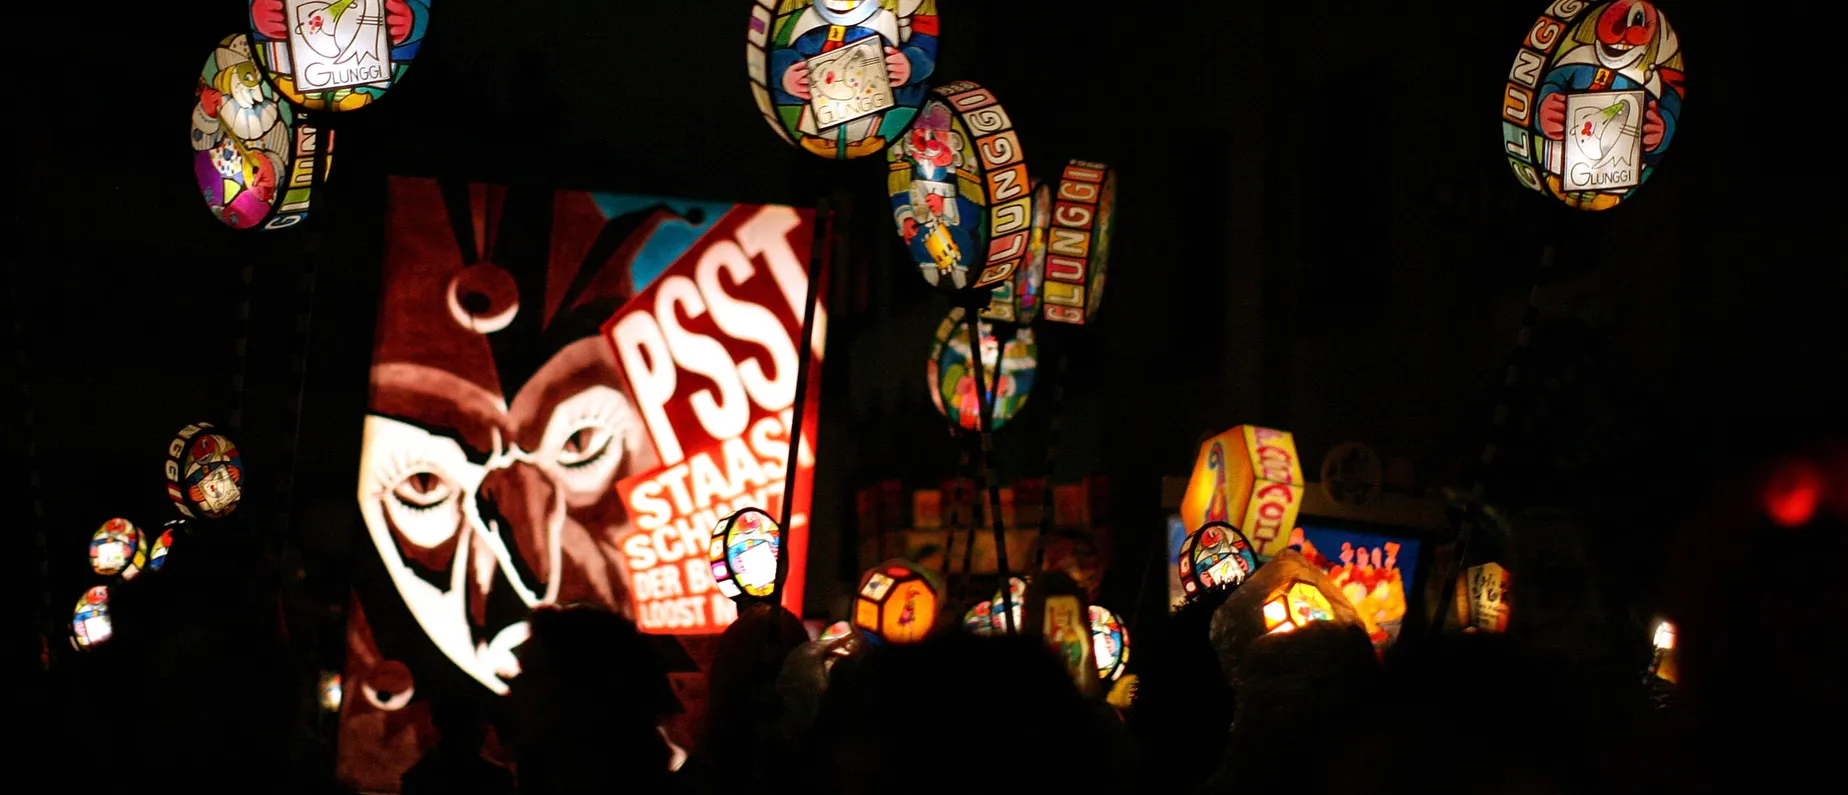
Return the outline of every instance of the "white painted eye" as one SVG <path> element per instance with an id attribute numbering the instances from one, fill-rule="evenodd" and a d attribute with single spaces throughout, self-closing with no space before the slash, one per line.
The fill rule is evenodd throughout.
<path id="1" fill-rule="evenodd" d="M 478 483 L 480 467 L 469 462 L 456 440 L 432 434 L 412 425 L 374 416 L 368 418 L 367 437 L 363 453 L 368 497 L 382 506 L 384 515 L 405 543 L 423 549 L 435 548 L 454 537 L 464 521 L 464 503 Z"/>
<path id="2" fill-rule="evenodd" d="M 407 666 L 395 660 L 385 660 L 376 665 L 366 676 L 362 684 L 362 692 L 367 702 L 376 708 L 385 711 L 397 711 L 408 705 L 415 693 L 414 680 Z"/>
<path id="3" fill-rule="evenodd" d="M 607 495 L 614 476 L 628 452 L 630 430 L 637 427 L 633 408 L 622 394 L 609 386 L 596 384 L 560 402 L 554 409 L 548 421 L 539 453 L 564 486 L 568 504 L 576 507 L 594 503 Z"/>

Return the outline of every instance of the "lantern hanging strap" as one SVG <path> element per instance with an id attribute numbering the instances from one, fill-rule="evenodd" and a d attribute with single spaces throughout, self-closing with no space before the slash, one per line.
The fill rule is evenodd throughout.
<path id="1" fill-rule="evenodd" d="M 965 318 L 968 324 L 973 377 L 979 408 L 980 443 L 976 468 L 979 475 L 978 494 L 985 489 L 991 516 L 991 524 L 996 550 L 997 574 L 1000 587 L 1006 632 L 1011 635 L 1017 632 L 1013 615 L 1014 604 L 1009 582 L 1010 570 L 997 476 L 993 466 L 994 454 L 992 427 L 993 401 L 989 394 L 985 381 L 979 306 L 965 308 Z M 976 292 L 977 299 L 986 304 L 987 294 Z"/>
<path id="2" fill-rule="evenodd" d="M 779 542 L 781 548 L 776 557 L 775 591 L 780 602 L 783 587 L 788 575 L 788 560 L 793 552 L 793 529 L 791 525 L 803 431 L 807 418 L 808 393 L 811 380 L 816 311 L 821 283 L 831 264 L 834 217 L 833 202 L 825 197 L 818 202 L 818 239 L 812 248 L 803 315 L 792 419 L 788 431 L 790 440 L 778 528 L 782 536 Z"/>

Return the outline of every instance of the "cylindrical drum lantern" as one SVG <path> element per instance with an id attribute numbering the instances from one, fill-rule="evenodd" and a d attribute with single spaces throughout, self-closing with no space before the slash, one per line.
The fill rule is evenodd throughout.
<path id="1" fill-rule="evenodd" d="M 211 424 L 203 422 L 185 426 L 169 444 L 165 469 L 168 494 L 182 514 L 189 518 L 219 519 L 234 511 L 242 495 L 244 472 L 239 451 L 228 438 L 214 431 Z"/>
<path id="2" fill-rule="evenodd" d="M 766 598 L 775 595 L 778 556 L 780 552 L 780 529 L 768 514 L 758 508 L 745 508 L 722 520 L 714 529 L 709 549 L 708 560 L 713 578 L 722 593 L 733 599 Z"/>
<path id="3" fill-rule="evenodd" d="M 1047 321 L 1083 325 L 1097 314 L 1103 290 L 1116 206 L 1117 173 L 1103 163 L 1073 160 L 1061 172 L 1051 208 L 1044 261 L 1044 311 Z"/>
<path id="4" fill-rule="evenodd" d="M 929 284 L 946 291 L 987 290 L 1011 279 L 1026 260 L 1030 240 L 1032 212 L 1031 183 L 1019 140 L 1011 121 L 990 91 L 972 82 L 959 82 L 935 88 L 905 137 L 889 149 L 888 189 L 897 226 L 912 258 Z"/>
<path id="5" fill-rule="evenodd" d="M 141 529 L 131 522 L 122 518 L 112 518 L 103 524 L 93 535 L 89 550 L 91 565 L 96 574 L 107 576 L 119 575 L 125 580 L 133 579 L 147 562 L 147 540 Z"/>
<path id="6" fill-rule="evenodd" d="M 747 70 L 755 104 L 778 136 L 816 155 L 832 159 L 848 159 L 877 154 L 909 127 L 927 95 L 927 81 L 936 66 L 938 23 L 935 0 L 755 0 L 747 32 Z"/>
<path id="7" fill-rule="evenodd" d="M 316 153 L 317 133 L 289 103 L 281 99 L 252 60 L 250 46 L 244 33 L 224 38 L 205 62 L 198 82 L 191 124 L 191 135 L 197 183 L 207 207 L 223 223 L 237 229 L 283 229 L 301 222 L 309 212 L 314 169 L 327 173 L 328 153 Z"/>

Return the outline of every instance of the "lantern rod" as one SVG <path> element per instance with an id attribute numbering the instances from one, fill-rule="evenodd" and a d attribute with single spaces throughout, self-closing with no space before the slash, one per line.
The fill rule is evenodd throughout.
<path id="1" fill-rule="evenodd" d="M 969 330 L 972 366 L 979 409 L 980 444 L 977 470 L 986 490 L 991 516 L 991 526 L 996 547 L 997 572 L 1006 632 L 1011 635 L 1017 632 L 1013 615 L 1013 599 L 1009 580 L 1010 572 L 997 475 L 993 467 L 994 453 L 992 426 L 993 404 L 985 384 L 984 365 L 982 358 L 982 337 L 980 331 L 979 306 L 964 308 Z M 998 386 L 1000 359 L 998 355 L 995 379 Z M 976 298 L 982 298 L 986 295 L 977 293 Z"/>
<path id="2" fill-rule="evenodd" d="M 812 367 L 815 318 L 821 282 L 829 268 L 832 252 L 834 211 L 832 202 L 824 197 L 819 203 L 820 226 L 818 239 L 811 254 L 799 349 L 798 367 L 791 424 L 788 430 L 790 441 L 778 528 L 780 536 L 775 578 L 777 601 L 782 600 L 782 588 L 787 578 L 793 533 L 790 523 L 792 519 L 803 431 L 807 420 L 807 400 Z"/>
<path id="3" fill-rule="evenodd" d="M 1032 571 L 1039 571 L 1044 569 L 1048 539 L 1054 529 L 1055 517 L 1055 505 L 1053 481 L 1059 451 L 1064 399 L 1064 384 L 1068 366 L 1067 356 L 1062 345 L 1058 347 L 1051 379 L 1052 404 L 1048 413 L 1042 511 L 1035 561 Z M 1045 342 L 1050 342 L 1054 335 L 1048 334 Z"/>

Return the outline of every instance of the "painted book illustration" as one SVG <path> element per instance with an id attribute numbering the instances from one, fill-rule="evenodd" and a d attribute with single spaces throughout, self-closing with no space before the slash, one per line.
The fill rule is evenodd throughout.
<path id="1" fill-rule="evenodd" d="M 807 59 L 812 111 L 819 128 L 828 129 L 894 107 L 895 99 L 886 67 L 882 39 L 874 34 Z"/>
<path id="2" fill-rule="evenodd" d="M 1641 90 L 1626 90 L 1569 95 L 1567 99 L 1564 156 L 1565 185 L 1568 190 L 1609 190 L 1633 187 L 1641 183 L 1642 163 L 1642 141 L 1641 128 L 1644 120 L 1645 92 Z"/>

